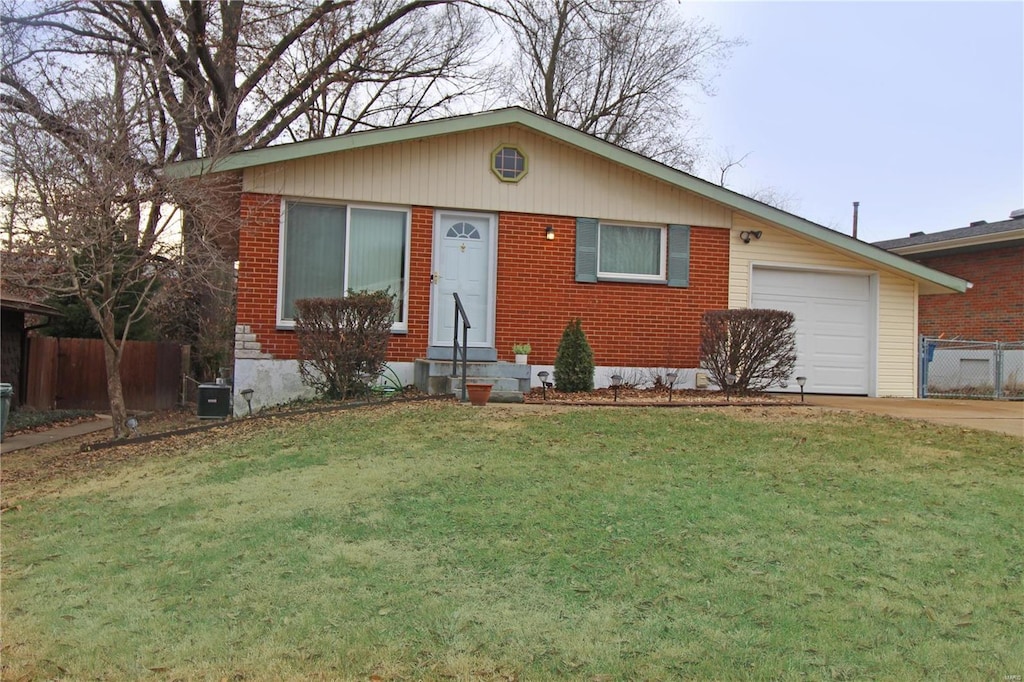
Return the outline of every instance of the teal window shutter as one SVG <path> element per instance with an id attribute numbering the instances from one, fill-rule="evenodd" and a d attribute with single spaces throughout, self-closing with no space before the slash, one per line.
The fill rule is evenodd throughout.
<path id="1" fill-rule="evenodd" d="M 598 263 L 597 259 L 598 235 L 598 220 L 590 218 L 577 218 L 576 225 L 576 258 L 575 281 L 580 282 L 586 282 L 593 283 L 597 282 L 597 273 Z"/>
<path id="2" fill-rule="evenodd" d="M 690 253 L 690 226 L 682 225 L 668 225 L 668 287 L 689 287 Z"/>

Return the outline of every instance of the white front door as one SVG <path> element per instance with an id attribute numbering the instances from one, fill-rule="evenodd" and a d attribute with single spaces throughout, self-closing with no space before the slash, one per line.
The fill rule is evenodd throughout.
<path id="1" fill-rule="evenodd" d="M 451 347 L 455 333 L 455 307 L 453 293 L 458 293 L 471 326 L 468 336 L 468 345 L 472 347 L 494 347 L 496 220 L 493 215 L 447 211 L 439 211 L 435 214 L 434 233 L 431 318 L 431 345 Z M 461 344 L 461 322 L 459 328 L 459 340 Z"/>

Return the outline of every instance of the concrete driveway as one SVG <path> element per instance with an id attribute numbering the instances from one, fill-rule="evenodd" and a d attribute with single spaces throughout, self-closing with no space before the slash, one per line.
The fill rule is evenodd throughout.
<path id="1" fill-rule="evenodd" d="M 901 418 L 922 420 L 947 425 L 953 425 L 998 432 L 1024 439 L 1024 402 L 1016 401 L 881 398 L 812 395 L 805 400 L 811 405 L 860 411 Z"/>

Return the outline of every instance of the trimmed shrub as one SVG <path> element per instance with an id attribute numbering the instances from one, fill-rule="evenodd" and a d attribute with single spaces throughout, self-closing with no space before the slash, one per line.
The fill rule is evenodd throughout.
<path id="1" fill-rule="evenodd" d="M 701 365 L 721 388 L 741 393 L 762 391 L 790 380 L 796 363 L 794 321 L 794 315 L 789 311 L 754 309 L 707 311 L 702 318 L 700 351 Z M 727 378 L 730 374 L 737 377 L 732 387 L 728 387 Z"/>
<path id="2" fill-rule="evenodd" d="M 594 390 L 594 358 L 593 353 L 582 327 L 581 319 L 575 319 L 569 323 L 564 331 L 554 359 L 554 379 L 557 390 L 565 392 L 582 392 Z"/>
<path id="3" fill-rule="evenodd" d="M 384 291 L 372 292 L 349 292 L 346 298 L 320 298 L 300 299 L 296 301 L 295 329 L 299 348 L 299 369 L 303 383 L 313 388 L 320 396 L 332 399 L 343 399 L 367 390 L 366 375 L 379 376 L 385 363 L 393 318 L 393 297 Z"/>

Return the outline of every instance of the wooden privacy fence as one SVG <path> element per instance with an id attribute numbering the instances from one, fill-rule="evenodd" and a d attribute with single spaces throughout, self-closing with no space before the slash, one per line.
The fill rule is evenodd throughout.
<path id="1" fill-rule="evenodd" d="M 96 339 L 70 339 L 39 336 L 29 338 L 26 404 L 39 410 L 60 409 L 81 409 L 105 411 L 109 409 L 103 341 Z M 182 381 L 183 347 L 176 344 L 151 342 L 127 341 L 124 345 L 121 366 L 123 393 L 127 409 L 145 411 L 170 409 L 178 404 Z"/>

